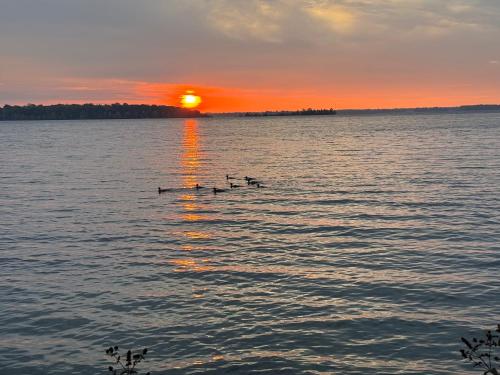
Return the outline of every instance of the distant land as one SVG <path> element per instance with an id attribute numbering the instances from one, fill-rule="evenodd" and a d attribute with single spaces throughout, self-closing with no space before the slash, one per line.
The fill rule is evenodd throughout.
<path id="1" fill-rule="evenodd" d="M 343 109 L 339 110 L 329 109 L 306 109 L 295 111 L 273 111 L 251 112 L 238 112 L 216 113 L 208 113 L 209 116 L 226 117 L 248 117 L 279 116 L 289 116 L 328 115 L 365 115 L 388 114 L 411 114 L 456 113 L 487 112 L 496 112 L 500 111 L 500 104 L 480 104 L 476 105 L 467 105 L 452 107 L 430 107 L 408 108 L 373 109 Z"/>
<path id="2" fill-rule="evenodd" d="M 30 104 L 22 106 L 14 105 L 5 105 L 0 108 L 0 121 L 56 120 L 117 119 L 179 118 L 218 117 L 253 117 L 286 116 L 346 115 L 370 115 L 399 114 L 432 114 L 455 113 L 491 112 L 500 112 L 500 105 L 494 104 L 465 105 L 454 107 L 431 107 L 409 108 L 375 109 L 348 109 L 336 110 L 332 108 L 328 109 L 314 109 L 290 110 L 250 112 L 204 113 L 197 110 L 163 105 L 138 105 L 115 103 L 117 104 L 70 104 L 40 105 Z"/>
<path id="3" fill-rule="evenodd" d="M 271 116 L 300 116 L 323 115 L 335 115 L 337 111 L 332 108 L 328 109 L 315 109 L 309 108 L 307 109 L 298 110 L 290 111 L 276 111 L 254 112 L 249 112 L 239 113 L 240 116 L 250 117 Z"/>
<path id="4" fill-rule="evenodd" d="M 500 105 L 494 104 L 479 104 L 477 105 L 465 105 L 454 107 L 431 107 L 409 108 L 378 109 L 353 109 L 337 110 L 338 114 L 348 115 L 373 114 L 421 114 L 444 113 L 459 113 L 482 112 L 496 112 L 500 111 Z"/>
<path id="5" fill-rule="evenodd" d="M 145 105 L 117 104 L 85 104 L 81 105 L 77 104 L 38 105 L 30 104 L 23 106 L 16 106 L 6 105 L 0 108 L 0 121 L 37 120 L 71 120 L 94 119 L 135 119 L 158 118 L 185 118 L 202 117 L 207 116 L 196 110 L 188 109 L 171 106 Z"/>

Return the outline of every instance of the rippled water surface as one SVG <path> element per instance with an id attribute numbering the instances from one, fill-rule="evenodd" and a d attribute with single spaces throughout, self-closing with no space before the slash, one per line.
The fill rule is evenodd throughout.
<path id="1" fill-rule="evenodd" d="M 252 118 L 0 123 L 0 363 L 5 374 L 106 374 L 105 347 L 116 344 L 124 348 L 149 347 L 150 353 L 142 368 L 158 374 L 456 374 L 474 373 L 459 361 L 460 337 L 498 324 L 500 295 L 500 114 Z M 258 189 L 233 179 L 243 187 L 214 195 L 209 188 L 195 192 L 193 185 L 227 187 L 225 175 L 258 177 L 268 188 Z M 159 196 L 158 185 L 170 189 Z"/>

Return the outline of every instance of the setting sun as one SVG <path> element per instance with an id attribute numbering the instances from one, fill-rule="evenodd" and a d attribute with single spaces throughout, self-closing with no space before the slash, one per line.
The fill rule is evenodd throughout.
<path id="1" fill-rule="evenodd" d="M 200 96 L 196 95 L 195 95 L 194 91 L 186 91 L 186 93 L 185 94 L 181 96 L 181 103 L 182 107 L 187 108 L 195 108 L 199 106 L 202 101 Z"/>

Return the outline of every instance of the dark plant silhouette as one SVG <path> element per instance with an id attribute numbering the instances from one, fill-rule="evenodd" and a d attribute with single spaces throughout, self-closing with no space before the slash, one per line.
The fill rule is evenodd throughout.
<path id="1" fill-rule="evenodd" d="M 480 368 L 484 370 L 483 375 L 500 375 L 500 370 L 498 370 L 500 363 L 500 354 L 498 353 L 500 349 L 500 340 L 499 335 L 492 334 L 491 330 L 487 330 L 484 337 L 479 339 L 474 336 L 471 341 L 463 337 L 460 339 L 466 346 L 466 348 L 460 350 L 463 359 L 472 362 L 474 367 Z M 500 332 L 500 323 L 497 327 L 496 332 Z"/>
<path id="2" fill-rule="evenodd" d="M 134 353 L 130 350 L 128 350 L 125 356 L 125 361 L 120 355 L 118 346 L 106 348 L 106 354 L 112 358 L 115 364 L 115 366 L 119 365 L 119 369 L 112 366 L 108 367 L 109 371 L 114 375 L 125 375 L 138 374 L 136 367 L 143 359 L 144 361 L 148 350 L 149 349 L 145 348 L 141 351 L 137 353 Z M 150 375 L 150 372 L 148 372 L 144 375 Z"/>

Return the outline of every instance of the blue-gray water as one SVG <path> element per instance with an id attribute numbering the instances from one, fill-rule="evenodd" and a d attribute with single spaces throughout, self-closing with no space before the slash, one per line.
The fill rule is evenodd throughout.
<path id="1" fill-rule="evenodd" d="M 500 114 L 396 116 L 304 117 L 179 120 L 146 120 L 0 123 L 0 365 L 5 374 L 105 374 L 108 365 L 103 350 L 111 344 L 127 348 L 149 347 L 149 358 L 140 366 L 157 374 L 463 374 L 475 372 L 459 360 L 460 337 L 497 325 L 500 296 Z M 225 174 L 260 177 L 267 189 L 242 188 L 215 196 L 209 191 L 194 192 L 193 184 L 225 187 Z M 173 189 L 159 196 L 157 186 Z"/>

